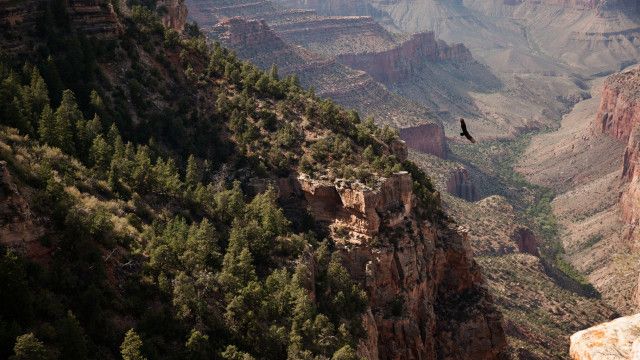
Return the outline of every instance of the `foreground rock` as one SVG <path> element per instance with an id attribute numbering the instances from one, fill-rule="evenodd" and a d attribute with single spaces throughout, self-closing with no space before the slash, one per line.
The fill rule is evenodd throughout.
<path id="1" fill-rule="evenodd" d="M 571 340 L 570 355 L 573 360 L 630 360 L 640 359 L 640 314 L 619 318 L 610 322 L 601 324 L 582 331 L 578 332 L 571 336 Z"/>

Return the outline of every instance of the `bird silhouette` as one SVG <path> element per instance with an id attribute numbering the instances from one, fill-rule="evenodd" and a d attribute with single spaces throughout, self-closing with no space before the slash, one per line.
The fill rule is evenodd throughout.
<path id="1" fill-rule="evenodd" d="M 467 138 L 470 142 L 475 143 L 476 143 L 476 141 L 470 134 L 467 129 L 465 121 L 462 117 L 460 120 L 460 123 L 462 131 L 459 136 L 463 136 Z"/>

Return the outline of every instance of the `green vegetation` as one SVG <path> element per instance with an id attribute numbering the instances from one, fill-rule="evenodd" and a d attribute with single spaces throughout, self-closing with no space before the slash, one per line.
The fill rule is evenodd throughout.
<path id="1" fill-rule="evenodd" d="M 120 15 L 126 32 L 112 40 L 87 39 L 71 30 L 63 1 L 50 1 L 35 37 L 39 49 L 25 64 L 21 58 L 0 57 L 0 158 L 8 163 L 12 175 L 43 230 L 36 245 L 45 249 L 41 255 L 0 246 L 0 358 L 33 359 L 86 359 L 98 354 L 105 359 L 357 359 L 354 349 L 362 335 L 361 316 L 367 305 L 367 295 L 348 273 L 332 239 L 317 238 L 315 223 L 286 216 L 272 187 L 258 193 L 250 186 L 250 179 L 271 179 L 301 172 L 317 177 L 346 178 L 372 187 L 380 178 L 405 168 L 413 174 L 417 194 L 428 217 L 440 212 L 429 178 L 410 163 L 400 164 L 388 146 L 399 136 L 389 128 L 377 128 L 371 119 L 361 121 L 358 115 L 301 89 L 295 76 L 280 78 L 276 67 L 265 73 L 217 44 L 209 48 L 196 27 L 181 35 L 163 27 L 152 4 L 134 4 L 129 18 Z M 401 303 L 393 308 L 394 315 L 402 311 Z"/>
<path id="2" fill-rule="evenodd" d="M 530 142 L 532 134 L 528 134 L 512 141 L 497 141 L 480 144 L 472 149 L 468 146 L 462 145 L 452 145 L 452 151 L 465 162 L 470 162 L 474 164 L 494 180 L 487 191 L 500 193 L 509 199 L 515 206 L 522 221 L 527 224 L 541 239 L 540 249 L 548 272 L 565 286 L 570 286 L 570 281 L 579 285 L 577 291 L 594 296 L 597 292 L 584 276 L 577 271 L 571 264 L 564 259 L 564 249 L 560 237 L 560 229 L 552 209 L 552 202 L 555 196 L 553 190 L 537 185 L 529 183 L 523 176 L 514 170 L 514 166 Z"/>

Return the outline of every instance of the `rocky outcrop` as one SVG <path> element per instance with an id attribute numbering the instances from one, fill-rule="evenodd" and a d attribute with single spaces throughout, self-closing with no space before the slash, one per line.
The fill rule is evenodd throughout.
<path id="1" fill-rule="evenodd" d="M 630 135 L 633 128 L 640 124 L 640 67 L 635 69 L 616 74 L 611 76 L 607 79 L 602 91 L 601 102 L 595 121 L 596 131 L 608 134 L 622 141 L 628 141 Z"/>
<path id="2" fill-rule="evenodd" d="M 354 54 L 345 54 L 337 56 L 337 61 L 348 66 L 365 71 L 380 82 L 387 83 L 395 83 L 408 78 L 427 61 L 468 61 L 472 59 L 470 51 L 462 44 L 449 45 L 442 41 L 436 39 L 433 32 L 413 34 L 410 39 L 392 49 L 381 52 Z"/>
<path id="3" fill-rule="evenodd" d="M 382 227 L 389 228 L 397 226 L 408 216 L 413 207 L 413 185 L 410 174 L 406 172 L 394 173 L 390 178 L 385 180 L 374 190 L 360 183 L 352 184 L 345 181 L 332 182 L 312 180 L 305 176 L 297 178 L 300 190 L 308 204 L 310 212 L 316 220 L 327 224 L 336 237 L 342 237 L 349 241 L 363 242 L 371 239 L 380 233 Z"/>
<path id="4" fill-rule="evenodd" d="M 640 334 L 638 330 L 640 327 L 640 313 L 632 316 L 622 317 L 609 322 L 598 325 L 576 333 L 571 336 L 570 356 L 574 360 L 593 360 L 597 359 L 608 360 L 634 360 L 640 358 Z"/>
<path id="5" fill-rule="evenodd" d="M 247 21 L 238 17 L 227 19 L 222 21 L 213 28 L 212 35 L 224 44 L 232 49 L 236 49 L 242 53 L 247 57 L 263 49 L 270 52 L 287 48 L 286 44 L 269 28 L 265 21 Z"/>
<path id="6" fill-rule="evenodd" d="M 184 2 L 184 0 L 159 0 L 156 4 L 157 11 L 161 14 L 161 18 L 162 22 L 165 27 L 171 28 L 179 32 L 182 32 L 186 23 L 187 19 L 187 7 Z"/>
<path id="7" fill-rule="evenodd" d="M 429 123 L 412 127 L 400 128 L 400 137 L 406 142 L 409 147 L 418 151 L 434 155 L 444 159 L 447 159 L 447 152 L 445 135 L 443 127 L 439 124 L 433 123 Z"/>
<path id="8" fill-rule="evenodd" d="M 480 198 L 476 192 L 475 186 L 471 180 L 469 174 L 467 170 L 463 168 L 458 168 L 451 172 L 447 181 L 446 186 L 448 192 L 453 195 L 471 202 L 476 201 Z"/>
<path id="9" fill-rule="evenodd" d="M 93 36 L 101 38 L 114 38 L 122 32 L 122 28 L 118 21 L 112 5 L 107 0 L 74 0 L 69 2 L 69 12 L 72 23 L 80 32 L 88 36 Z"/>
<path id="10" fill-rule="evenodd" d="M 519 252 L 535 256 L 539 256 L 538 243 L 537 239 L 535 235 L 529 228 L 521 226 L 515 229 L 510 238 L 517 244 Z"/>
<path id="11" fill-rule="evenodd" d="M 363 325 L 366 335 L 359 343 L 358 354 L 367 359 L 499 359 L 506 346 L 501 317 L 485 287 L 479 268 L 472 259 L 466 235 L 446 223 L 428 221 L 420 217 L 412 187 L 411 174 L 399 172 L 369 188 L 361 184 L 349 184 L 343 181 L 315 180 L 303 175 L 278 183 L 280 197 L 284 203 L 300 202 L 316 220 L 328 228 L 346 267 L 354 278 L 367 290 L 369 306 L 363 318 Z"/>

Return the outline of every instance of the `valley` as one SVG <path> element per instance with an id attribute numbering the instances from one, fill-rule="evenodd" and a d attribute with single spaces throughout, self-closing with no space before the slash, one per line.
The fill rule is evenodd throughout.
<path id="1" fill-rule="evenodd" d="M 606 83 L 609 76 L 638 62 L 640 55 L 640 15 L 634 2 L 494 1 L 316 1 L 276 0 L 242 5 L 203 7 L 198 1 L 188 5 L 213 42 L 218 40 L 266 68 L 275 62 L 286 74 L 296 74 L 306 86 L 374 118 L 377 123 L 397 127 L 410 148 L 409 157 L 431 175 L 448 213 L 465 230 L 473 252 L 488 279 L 489 287 L 506 319 L 505 329 L 514 358 L 566 358 L 570 334 L 635 310 L 640 255 L 629 241 L 629 224 L 636 224 L 637 198 L 632 185 L 635 168 L 622 171 L 623 164 L 634 164 L 634 145 L 626 145 L 630 130 L 637 121 L 616 114 L 611 137 L 596 128 L 603 112 L 603 97 L 612 97 Z M 231 28 L 227 23 L 243 21 L 258 26 L 280 41 L 277 54 L 267 42 L 253 39 L 252 31 Z M 465 144 L 457 135 L 459 116 L 472 120 L 474 136 L 481 140 L 477 145 Z M 282 62 L 302 57 L 315 60 L 293 64 Z"/>

